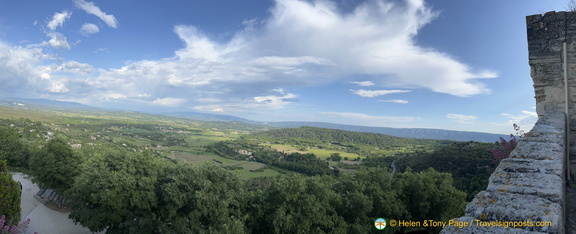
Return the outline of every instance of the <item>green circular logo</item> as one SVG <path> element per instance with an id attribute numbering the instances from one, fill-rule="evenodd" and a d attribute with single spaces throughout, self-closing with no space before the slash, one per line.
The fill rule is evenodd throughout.
<path id="1" fill-rule="evenodd" d="M 375 220 L 375 225 L 376 229 L 381 230 L 385 229 L 386 225 L 386 220 L 382 218 L 379 218 Z"/>

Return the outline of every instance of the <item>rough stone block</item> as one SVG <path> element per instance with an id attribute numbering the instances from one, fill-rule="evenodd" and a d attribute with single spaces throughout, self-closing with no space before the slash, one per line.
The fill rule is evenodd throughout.
<path id="1" fill-rule="evenodd" d="M 548 142 L 532 142 L 520 141 L 513 152 L 510 153 L 510 158 L 523 158 L 541 160 L 556 160 L 560 162 L 564 161 L 564 144 Z"/>
<path id="2" fill-rule="evenodd" d="M 480 220 L 489 221 L 514 221 L 521 222 L 528 221 L 533 222 L 548 221 L 552 222 L 552 226 L 548 227 L 523 227 L 522 229 L 529 231 L 545 232 L 550 233 L 562 233 L 563 225 L 563 218 L 564 212 L 561 204 L 552 202 L 546 199 L 532 195 L 512 194 L 504 192 L 489 192 L 483 191 L 476 195 L 472 202 L 466 208 L 466 215 Z"/>
<path id="3" fill-rule="evenodd" d="M 534 14 L 536 15 L 532 15 L 526 16 L 526 23 L 529 24 L 541 21 L 542 17 L 542 15 L 540 14 Z"/>
<path id="4" fill-rule="evenodd" d="M 529 134 L 535 134 L 539 136 L 541 136 L 545 134 L 560 134 L 560 136 L 557 140 L 562 140 L 564 136 L 564 126 L 561 126 L 549 124 L 544 124 L 540 123 L 542 124 L 538 124 L 533 127 Z M 563 116 L 560 118 L 564 118 Z M 562 124 L 564 123 L 563 121 Z"/>
<path id="5" fill-rule="evenodd" d="M 509 173 L 539 173 L 559 175 L 560 176 L 564 174 L 564 166 L 562 162 L 550 160 L 538 160 L 526 159 L 510 158 L 502 160 L 498 167 L 502 172 Z"/>
<path id="6" fill-rule="evenodd" d="M 502 169 L 498 169 L 490 176 L 490 181 L 486 190 L 489 192 L 506 192 L 514 194 L 520 194 L 524 195 L 526 194 L 533 195 L 553 201 L 551 202 L 561 203 L 564 195 L 563 178 L 558 175 L 541 173 L 532 173 L 528 172 L 522 173 L 510 173 L 506 172 Z M 536 168 L 515 168 L 518 169 L 524 169 L 533 170 Z"/>

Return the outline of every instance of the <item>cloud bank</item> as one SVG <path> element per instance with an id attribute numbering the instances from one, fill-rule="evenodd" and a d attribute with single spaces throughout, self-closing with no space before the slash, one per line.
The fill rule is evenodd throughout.
<path id="1" fill-rule="evenodd" d="M 243 28 L 235 33 L 229 41 L 216 41 L 205 34 L 202 29 L 192 25 L 175 25 L 173 31 L 184 43 L 184 47 L 174 52 L 174 56 L 158 60 L 143 60 L 131 62 L 115 69 L 101 69 L 73 61 L 55 61 L 38 49 L 12 48 L 19 57 L 0 59 L 9 61 L 0 65 L 0 72 L 8 74 L 0 76 L 0 80 L 7 83 L 2 88 L 31 86 L 30 90 L 44 90 L 46 94 L 66 94 L 66 98 L 81 100 L 86 104 L 105 103 L 109 102 L 167 107 L 175 107 L 218 112 L 252 112 L 258 110 L 274 110 L 288 108 L 298 102 L 294 88 L 326 85 L 341 81 L 364 87 L 372 86 L 374 90 L 349 90 L 354 94 L 364 97 L 376 97 L 389 94 L 411 92 L 407 89 L 420 88 L 462 97 L 488 93 L 488 89 L 478 79 L 497 77 L 494 72 L 477 70 L 456 60 L 442 52 L 418 46 L 414 39 L 420 29 L 439 15 L 421 0 L 398 1 L 386 0 L 369 0 L 345 11 L 338 3 L 324 0 L 307 1 L 295 0 L 276 0 L 268 19 L 246 21 Z M 65 11 L 56 14 L 48 24 L 50 40 L 49 44 L 55 48 L 70 48 L 64 37 L 53 30 L 61 26 L 72 14 Z M 119 23 L 114 16 L 104 12 L 92 2 L 74 0 L 75 5 L 89 14 L 96 16 L 110 27 L 117 28 Z M 100 30 L 95 24 L 83 24 L 81 31 L 86 34 L 96 33 Z M 371 81 L 348 81 L 353 76 L 369 76 Z M 407 103 L 406 100 L 387 100 L 396 103 Z M 63 74 L 57 67 L 75 75 Z M 455 119 L 463 119 L 455 114 L 450 116 Z M 356 115 L 357 120 L 365 117 Z"/>

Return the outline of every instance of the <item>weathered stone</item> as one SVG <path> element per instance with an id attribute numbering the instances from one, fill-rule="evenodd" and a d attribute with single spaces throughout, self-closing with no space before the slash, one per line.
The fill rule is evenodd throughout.
<path id="1" fill-rule="evenodd" d="M 563 209 L 560 203 L 551 202 L 550 200 L 544 199 L 534 195 L 519 194 L 515 194 L 504 192 L 489 192 L 483 191 L 476 195 L 472 202 L 467 205 L 466 212 L 467 216 L 484 221 L 510 221 L 525 222 L 523 221 L 538 222 L 543 221 L 552 223 L 550 227 L 522 227 L 522 229 L 529 231 L 533 231 L 553 233 L 562 233 Z"/>
<path id="2" fill-rule="evenodd" d="M 535 195 L 539 197 L 544 198 L 556 203 L 561 203 L 563 198 L 564 191 L 562 186 L 563 182 L 563 178 L 559 177 L 558 175 L 541 173 L 531 173 L 527 172 L 521 173 L 507 173 L 500 170 L 495 172 L 494 172 L 490 178 L 490 182 L 487 187 L 486 191 L 491 192 L 506 192 L 514 194 L 524 194 Z"/>
<path id="3" fill-rule="evenodd" d="M 559 160 L 561 161 L 564 157 L 564 148 L 563 144 L 558 143 L 538 142 L 532 142 L 520 141 L 514 151 L 510 153 L 510 158 L 524 158 L 540 160 Z"/>
<path id="4" fill-rule="evenodd" d="M 525 159 L 511 158 L 507 158 L 502 161 L 499 166 L 503 172 L 510 173 L 538 173 L 553 174 L 558 175 L 562 174 L 564 169 L 563 164 L 556 161 L 548 160 L 539 160 Z"/>

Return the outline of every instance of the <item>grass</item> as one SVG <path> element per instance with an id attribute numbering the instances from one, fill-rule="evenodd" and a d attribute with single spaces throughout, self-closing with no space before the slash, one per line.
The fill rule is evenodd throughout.
<path id="1" fill-rule="evenodd" d="M 280 173 L 274 170 L 268 168 L 264 168 L 266 165 L 257 162 L 236 160 L 224 158 L 216 155 L 211 154 L 201 155 L 193 154 L 188 152 L 172 151 L 173 155 L 169 157 L 176 159 L 181 162 L 188 163 L 195 165 L 201 165 L 207 162 L 212 163 L 217 163 L 215 160 L 222 162 L 221 166 L 237 166 L 243 168 L 240 170 L 234 170 L 240 177 L 244 179 L 267 176 L 274 176 L 280 174 Z M 260 172 L 254 172 L 254 170 L 262 169 L 263 168 L 265 169 Z"/>
<path id="2" fill-rule="evenodd" d="M 280 172 L 267 168 L 260 172 L 254 172 L 247 170 L 239 170 L 235 171 L 239 177 L 243 179 L 247 179 L 259 177 L 273 176 L 280 175 Z"/>
<path id="3" fill-rule="evenodd" d="M 334 150 L 320 149 L 314 148 L 312 149 L 308 149 L 307 151 L 314 154 L 319 158 L 324 159 L 330 157 L 330 155 L 335 153 L 339 153 L 342 158 L 347 157 L 350 159 L 354 159 L 358 157 L 363 158 L 365 157 L 357 154 L 339 151 Z"/>
<path id="4" fill-rule="evenodd" d="M 321 149 L 315 148 L 307 149 L 304 151 L 298 149 L 292 146 L 286 145 L 274 144 L 270 144 L 270 147 L 278 151 L 288 153 L 292 153 L 294 152 L 303 154 L 310 153 L 315 154 L 317 158 L 324 159 L 325 159 L 331 156 L 330 155 L 335 153 L 339 153 L 342 158 L 347 157 L 351 160 L 356 158 L 358 157 L 363 158 L 365 157 L 357 154 L 334 150 Z"/>

